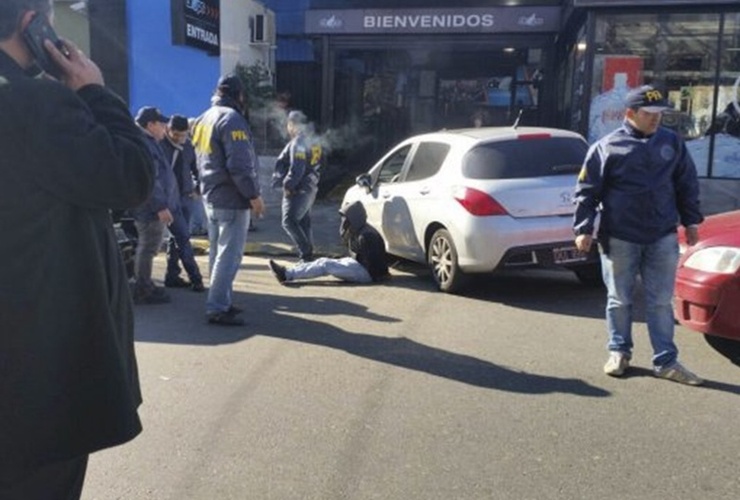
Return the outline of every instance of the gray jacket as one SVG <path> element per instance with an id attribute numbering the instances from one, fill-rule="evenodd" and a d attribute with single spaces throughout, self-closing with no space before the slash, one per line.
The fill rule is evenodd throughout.
<path id="1" fill-rule="evenodd" d="M 257 175 L 258 169 L 258 160 L 253 146 L 251 132 L 248 122 L 237 110 L 236 104 L 230 98 L 215 98 L 213 106 L 195 120 L 193 139 L 201 183 L 201 191 L 206 203 L 215 208 L 236 209 L 250 209 L 250 200 L 260 196 L 260 188 Z"/>

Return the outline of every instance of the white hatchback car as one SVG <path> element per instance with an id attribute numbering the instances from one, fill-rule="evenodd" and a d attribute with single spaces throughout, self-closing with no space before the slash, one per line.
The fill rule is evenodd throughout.
<path id="1" fill-rule="evenodd" d="M 572 199 L 577 175 L 587 151 L 587 142 L 578 134 L 562 129 L 497 127 L 441 131 L 412 137 L 397 145 L 366 173 L 358 176 L 356 184 L 345 193 L 343 204 L 359 201 L 365 206 L 369 224 L 379 231 L 385 239 L 388 253 L 416 262 L 429 264 L 440 291 L 457 292 L 463 287 L 467 273 L 487 273 L 503 269 L 541 267 L 564 267 L 573 270 L 585 284 L 598 284 L 601 279 L 596 249 L 587 255 L 576 251 L 572 226 L 574 204 Z"/>

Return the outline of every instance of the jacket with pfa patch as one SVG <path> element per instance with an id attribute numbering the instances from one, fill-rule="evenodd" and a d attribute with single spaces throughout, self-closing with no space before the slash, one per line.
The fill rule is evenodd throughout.
<path id="1" fill-rule="evenodd" d="M 622 126 L 590 147 L 577 183 L 575 197 L 577 205 L 574 220 L 574 231 L 576 235 L 593 233 L 597 212 L 601 217 L 598 234 L 599 240 L 604 241 L 610 236 L 637 244 L 650 244 L 676 230 L 679 223 L 685 226 L 699 224 L 703 219 L 699 206 L 699 186 L 695 166 L 682 139 L 672 131 L 661 127 L 652 136 L 646 136 L 626 122 Z"/>
<path id="2" fill-rule="evenodd" d="M 289 142 L 279 156 L 276 162 L 275 172 L 273 176 L 273 186 L 280 187 L 292 191 L 303 191 L 318 186 L 319 172 L 322 165 L 323 152 L 320 144 L 316 141 L 309 138 L 302 133 Z"/>

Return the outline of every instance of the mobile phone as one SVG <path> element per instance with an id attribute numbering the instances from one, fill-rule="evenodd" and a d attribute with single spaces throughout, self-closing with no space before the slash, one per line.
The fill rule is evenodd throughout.
<path id="1" fill-rule="evenodd" d="M 69 53 L 65 46 L 59 38 L 49 23 L 45 15 L 37 13 L 23 32 L 23 37 L 29 49 L 32 53 L 38 66 L 47 73 L 58 79 L 62 76 L 62 72 L 53 60 L 47 51 L 44 45 L 45 40 L 51 40 L 54 45 L 67 57 L 69 57 Z"/>

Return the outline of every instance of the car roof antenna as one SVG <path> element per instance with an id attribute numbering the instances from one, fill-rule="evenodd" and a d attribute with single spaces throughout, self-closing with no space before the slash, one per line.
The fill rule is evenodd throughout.
<path id="1" fill-rule="evenodd" d="M 523 108 L 520 108 L 518 115 L 512 127 L 513 129 L 517 129 L 519 125 L 523 112 Z"/>

